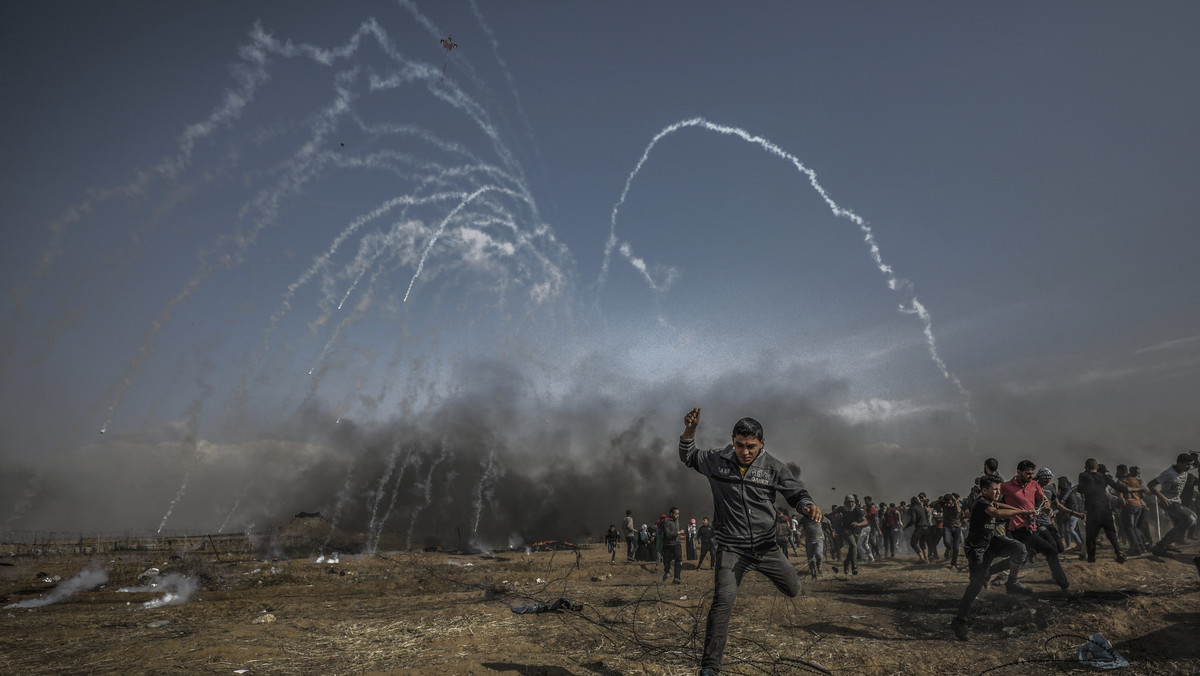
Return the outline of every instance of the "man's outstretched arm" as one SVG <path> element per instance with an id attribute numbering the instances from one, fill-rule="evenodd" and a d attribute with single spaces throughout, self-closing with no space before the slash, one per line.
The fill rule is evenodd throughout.
<path id="1" fill-rule="evenodd" d="M 695 453 L 695 445 L 694 443 L 695 433 L 700 421 L 700 408 L 693 408 L 690 412 L 685 415 L 684 422 L 685 428 L 679 439 L 678 450 L 680 460 L 686 464 L 695 467 L 690 461 Z"/>
<path id="2" fill-rule="evenodd" d="M 686 440 L 690 440 L 695 438 L 695 433 L 700 421 L 700 415 L 701 409 L 697 407 L 692 409 L 689 413 L 685 415 L 684 421 L 685 427 L 683 434 L 681 434 L 681 439 Z"/>

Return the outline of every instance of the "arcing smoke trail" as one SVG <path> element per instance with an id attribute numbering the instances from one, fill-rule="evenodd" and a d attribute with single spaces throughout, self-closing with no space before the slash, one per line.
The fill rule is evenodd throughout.
<path id="1" fill-rule="evenodd" d="M 416 281 L 422 271 L 428 255 L 445 230 L 448 223 L 461 211 L 468 205 L 480 196 L 489 192 L 499 192 L 521 199 L 522 195 L 506 188 L 488 185 L 479 188 L 462 199 L 445 217 L 441 222 L 422 253 L 415 272 L 402 300 L 406 303 Z"/>
<path id="2" fill-rule="evenodd" d="M 931 358 L 945 379 L 951 383 L 959 393 L 965 415 L 973 426 L 975 422 L 971 407 L 971 396 L 955 374 L 951 373 L 939 354 L 932 330 L 932 316 L 916 297 L 911 281 L 896 276 L 892 267 L 884 262 L 872 230 L 866 221 L 853 212 L 838 205 L 818 182 L 815 171 L 807 167 L 797 158 L 770 141 L 739 128 L 716 124 L 698 116 L 666 127 L 653 137 L 627 179 L 623 190 L 612 210 L 609 238 L 606 243 L 597 288 L 602 287 L 606 280 L 613 250 L 618 250 L 627 261 L 643 274 L 651 288 L 657 292 L 662 290 L 646 270 L 644 261 L 636 257 L 628 243 L 619 241 L 615 233 L 618 211 L 625 201 L 633 181 L 647 160 L 653 148 L 665 137 L 684 128 L 696 127 L 726 135 L 735 136 L 789 162 L 799 171 L 808 177 L 809 182 L 828 206 L 835 216 L 847 219 L 859 227 L 868 246 L 869 255 L 879 271 L 886 277 L 888 289 L 907 293 L 906 302 L 898 306 L 901 313 L 918 315 L 923 324 L 923 330 Z"/>
<path id="3" fill-rule="evenodd" d="M 191 298 L 208 277 L 220 268 L 240 265 L 262 231 L 275 221 L 284 197 L 300 192 L 301 188 L 319 174 L 327 159 L 313 150 L 336 126 L 337 120 L 349 111 L 352 97 L 348 89 L 337 87 L 338 93 L 334 100 L 318 114 L 311 126 L 311 140 L 296 151 L 286 172 L 271 189 L 261 191 L 252 202 L 243 207 L 241 214 L 258 213 L 247 232 L 238 231 L 232 236 L 221 236 L 211 249 L 202 250 L 199 257 L 202 263 L 179 293 L 169 300 L 144 334 L 141 345 L 119 382 L 112 387 L 106 395 L 115 397 L 100 433 L 106 432 L 116 411 L 121 405 L 127 392 L 144 364 L 156 350 L 156 338 L 171 319 L 175 308 Z M 269 42 L 269 36 L 255 36 Z"/>

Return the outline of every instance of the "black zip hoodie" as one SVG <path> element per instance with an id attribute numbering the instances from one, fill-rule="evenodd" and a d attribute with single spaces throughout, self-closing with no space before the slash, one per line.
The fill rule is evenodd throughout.
<path id="1" fill-rule="evenodd" d="M 781 461 L 762 450 L 742 476 L 732 444 L 720 450 L 703 451 L 696 449 L 694 439 L 680 439 L 678 448 L 680 461 L 708 478 L 713 497 L 715 539 L 718 545 L 746 551 L 757 551 L 775 546 L 776 516 L 775 500 L 777 492 L 783 495 L 788 504 L 799 511 L 814 503 L 804 486 Z"/>

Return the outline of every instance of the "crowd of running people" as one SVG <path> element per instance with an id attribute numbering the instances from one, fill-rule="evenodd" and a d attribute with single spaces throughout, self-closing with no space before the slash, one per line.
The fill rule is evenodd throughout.
<path id="1" fill-rule="evenodd" d="M 982 474 L 962 493 L 919 494 L 895 503 L 851 494 L 814 519 L 797 511 L 778 510 L 775 537 L 784 554 L 805 561 L 807 574 L 815 580 L 831 568 L 845 575 L 858 575 L 860 564 L 913 555 L 918 563 L 970 571 L 970 581 L 950 628 L 960 640 L 969 638 L 966 620 L 971 603 L 983 588 L 1003 579 L 1005 592 L 1019 594 L 1033 593 L 1019 578 L 1021 565 L 1040 556 L 1048 563 L 1053 581 L 1067 594 L 1074 594 L 1059 557 L 1073 554 L 1086 562 L 1096 562 L 1099 533 L 1104 532 L 1116 562 L 1124 564 L 1128 557 L 1146 555 L 1162 557 L 1181 552 L 1181 545 L 1198 537 L 1197 514 L 1200 509 L 1200 483 L 1194 470 L 1200 467 L 1200 458 L 1194 450 L 1178 455 L 1175 462 L 1145 483 L 1138 466 L 1116 465 L 1114 476 L 1106 466 L 1089 457 L 1075 481 L 1023 459 L 1010 479 L 1001 476 L 996 458 L 985 459 Z M 679 581 L 683 556 L 697 567 L 713 566 L 713 528 L 708 518 L 681 520 L 674 506 L 651 523 L 636 524 L 629 509 L 620 528 L 611 525 L 605 538 L 614 564 L 624 543 L 625 560 L 663 564 L 662 579 Z M 1200 571 L 1199 555 L 1193 561 Z"/>

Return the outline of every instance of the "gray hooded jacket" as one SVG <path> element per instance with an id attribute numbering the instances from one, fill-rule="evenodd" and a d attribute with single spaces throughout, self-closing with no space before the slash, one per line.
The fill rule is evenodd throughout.
<path id="1" fill-rule="evenodd" d="M 781 461 L 762 450 L 746 471 L 745 476 L 741 475 L 732 444 L 720 450 L 698 450 L 693 439 L 681 439 L 678 447 L 680 460 L 693 469 L 708 478 L 714 501 L 714 522 L 715 539 L 718 545 L 741 550 L 763 550 L 776 545 L 776 516 L 775 499 L 778 491 L 794 509 L 800 510 L 814 503 L 805 487 Z"/>

